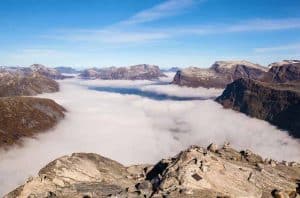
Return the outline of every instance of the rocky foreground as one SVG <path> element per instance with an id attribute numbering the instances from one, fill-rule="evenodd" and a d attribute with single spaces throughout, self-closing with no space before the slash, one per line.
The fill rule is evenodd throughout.
<path id="1" fill-rule="evenodd" d="M 264 159 L 248 150 L 239 152 L 231 148 L 229 144 L 225 144 L 222 148 L 218 148 L 216 144 L 211 144 L 207 149 L 197 146 L 193 146 L 171 158 L 161 160 L 156 165 L 135 165 L 126 167 L 117 162 L 93 153 L 75 153 L 69 156 L 64 156 L 53 161 L 40 170 L 37 177 L 28 178 L 27 182 L 5 196 L 6 198 L 17 197 L 72 197 L 76 198 L 103 197 L 189 197 L 210 198 L 244 197 L 263 198 L 274 197 L 278 198 L 299 197 L 300 189 L 299 185 L 300 173 L 300 167 L 299 163 L 293 162 L 279 162 L 269 159 Z"/>
<path id="2" fill-rule="evenodd" d="M 34 136 L 37 133 L 51 128 L 57 124 L 64 116 L 65 109 L 53 101 L 49 99 L 36 98 L 26 97 L 2 97 L 0 100 L 0 147 L 6 147 L 16 143 L 20 143 L 21 138 Z"/>
<path id="3" fill-rule="evenodd" d="M 158 66 L 145 64 L 140 64 L 142 65 L 136 65 L 128 67 L 119 67 L 97 68 L 92 68 L 84 70 L 80 75 L 81 78 L 86 79 L 93 79 L 114 80 L 154 80 L 165 76 L 161 71 Z"/>

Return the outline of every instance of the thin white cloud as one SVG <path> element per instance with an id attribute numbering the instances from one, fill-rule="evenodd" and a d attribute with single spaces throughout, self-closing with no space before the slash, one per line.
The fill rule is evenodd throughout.
<path id="1" fill-rule="evenodd" d="M 274 52 L 286 51 L 295 50 L 300 51 L 300 43 L 295 43 L 297 44 L 292 44 L 276 46 L 269 47 L 255 48 L 254 51 L 259 53 Z"/>
<path id="2" fill-rule="evenodd" d="M 71 41 L 72 42 L 97 42 L 111 44 L 122 44 L 141 43 L 159 41 L 181 37 L 192 36 L 199 36 L 212 35 L 236 33 L 251 32 L 259 32 L 276 31 L 292 29 L 300 29 L 300 18 L 288 18 L 286 19 L 261 19 L 247 20 L 229 24 L 220 24 L 209 25 L 179 26 L 168 28 L 131 28 L 124 26 L 116 26 L 104 29 L 71 30 L 58 32 L 55 36 L 46 36 L 48 38 Z"/>
<path id="3" fill-rule="evenodd" d="M 149 9 L 144 10 L 140 12 L 139 12 L 128 19 L 126 20 L 121 22 L 121 24 L 127 25 L 138 24 L 157 20 L 165 18 L 179 14 L 183 12 L 187 9 L 191 7 L 196 4 L 196 0 L 168 0 L 164 2 L 153 7 Z"/>
<path id="4" fill-rule="evenodd" d="M 142 43 L 150 41 L 164 39 L 164 38 L 168 38 L 170 36 L 166 33 L 168 32 L 145 31 L 135 31 L 116 29 L 107 29 L 103 30 L 81 30 L 77 32 L 65 35 L 59 35 L 54 37 L 54 38 L 63 39 L 71 41 L 78 41 L 97 42 L 108 43 L 112 44 L 115 43 L 119 44 L 126 43 Z"/>

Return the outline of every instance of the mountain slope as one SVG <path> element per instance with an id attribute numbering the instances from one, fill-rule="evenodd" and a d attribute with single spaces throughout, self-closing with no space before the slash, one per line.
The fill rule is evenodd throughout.
<path id="1" fill-rule="evenodd" d="M 2 97 L 0 100 L 0 147 L 5 146 L 11 145 L 19 142 L 22 137 L 30 137 L 39 132 L 44 131 L 51 128 L 57 124 L 64 116 L 64 108 L 59 105 L 53 101 L 49 99 L 36 98 L 28 97 Z"/>

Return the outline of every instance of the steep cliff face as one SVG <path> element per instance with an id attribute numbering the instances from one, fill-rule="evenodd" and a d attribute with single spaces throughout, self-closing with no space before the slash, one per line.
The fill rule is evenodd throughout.
<path id="1" fill-rule="evenodd" d="M 88 69 L 83 71 L 80 75 L 81 78 L 90 79 L 94 79 L 115 80 L 152 80 L 160 78 L 158 77 L 163 77 L 165 76 L 160 70 L 158 66 L 153 65 L 141 64 L 143 65 L 138 65 L 127 67 L 112 67 L 100 69 L 94 68 Z"/>
<path id="2" fill-rule="evenodd" d="M 174 78 L 173 83 L 182 86 L 197 87 L 202 86 L 200 87 L 212 88 L 210 87 L 219 88 L 224 88 L 227 84 L 232 82 L 237 79 L 242 78 L 261 79 L 266 71 L 267 69 L 259 65 L 246 61 L 217 61 L 208 69 L 203 69 L 192 67 L 188 68 L 178 71 Z"/>
<path id="3" fill-rule="evenodd" d="M 239 152 L 231 148 L 229 144 L 225 144 L 222 148 L 218 148 L 217 145 L 211 144 L 207 149 L 197 146 L 193 146 L 171 158 L 164 159 L 154 165 L 135 165 L 126 167 L 114 161 L 96 154 L 88 153 L 76 153 L 69 156 L 64 156 L 53 161 L 40 170 L 38 176 L 29 178 L 25 184 L 19 187 L 5 196 L 7 198 L 18 197 L 22 198 L 33 197 L 72 197 L 76 198 L 89 197 L 188 197 L 210 198 L 221 197 L 259 197 L 263 198 L 276 197 L 294 197 L 299 196 L 299 187 L 297 181 L 300 177 L 300 167 L 298 163 L 292 162 L 277 162 L 273 160 L 264 159 L 248 150 Z"/>
<path id="4" fill-rule="evenodd" d="M 270 83 L 266 83 L 253 80 L 249 79 L 239 79 L 228 85 L 224 91 L 222 95 L 217 98 L 216 101 L 222 104 L 226 108 L 231 108 L 235 110 L 246 114 L 250 116 L 265 120 L 281 128 L 289 131 L 291 135 L 295 137 L 300 138 L 300 85 L 296 83 L 297 84 L 288 83 L 290 84 Z"/>
<path id="5" fill-rule="evenodd" d="M 0 147 L 7 146 L 14 144 L 19 142 L 20 138 L 25 137 L 30 137 L 39 132 L 44 131 L 51 128 L 61 120 L 64 116 L 64 108 L 59 105 L 53 101 L 49 99 L 45 99 L 28 97 L 2 97 L 0 100 Z"/>

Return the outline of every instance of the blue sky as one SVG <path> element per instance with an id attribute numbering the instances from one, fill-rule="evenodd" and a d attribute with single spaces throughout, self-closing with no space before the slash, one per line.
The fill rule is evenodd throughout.
<path id="1" fill-rule="evenodd" d="M 181 67 L 190 66 L 207 67 L 217 60 L 230 60 L 243 59 L 264 65 L 284 59 L 300 59 L 300 0 L 292 0 L 173 0 L 164 1 L 160 0 L 0 0 L 0 65 L 29 65 L 35 63 L 40 63 L 50 66 L 64 65 L 77 67 L 104 66 L 122 66 L 143 63 L 155 64 L 165 67 L 177 66 Z"/>

